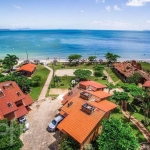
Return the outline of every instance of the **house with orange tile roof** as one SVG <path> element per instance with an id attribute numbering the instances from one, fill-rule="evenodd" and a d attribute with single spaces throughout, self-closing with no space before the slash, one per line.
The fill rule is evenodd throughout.
<path id="1" fill-rule="evenodd" d="M 97 137 L 101 132 L 101 127 L 102 129 L 101 122 L 104 118 L 105 119 L 109 118 L 111 111 L 117 107 L 117 105 L 107 100 L 106 99 L 111 96 L 110 94 L 103 91 L 103 89 L 107 87 L 94 81 L 82 81 L 75 87 L 70 91 L 63 97 L 62 106 L 59 113 L 65 117 L 58 125 L 58 129 L 63 133 L 70 136 L 77 141 L 80 145 L 80 149 L 83 149 L 84 145 L 85 145 L 96 139 Z"/>
<path id="2" fill-rule="evenodd" d="M 17 119 L 27 114 L 30 109 L 29 110 L 29 105 L 30 105 L 34 102 L 30 96 L 23 93 L 19 87 L 16 83 L 17 82 L 11 81 L 6 81 L 8 82 L 4 82 L 0 83 L 0 119 L 8 118 L 6 119 L 9 121 L 10 121 L 15 118 Z"/>
<path id="3" fill-rule="evenodd" d="M 148 80 L 150 80 L 150 75 L 144 71 L 142 69 L 141 65 L 135 61 L 130 62 L 132 63 L 128 62 L 118 62 L 113 64 L 113 68 L 116 73 L 126 82 L 128 78 L 132 76 L 134 73 L 138 73 L 142 76 L 139 82 L 142 83 L 143 83 Z"/>
<path id="4" fill-rule="evenodd" d="M 21 74 L 29 77 L 35 72 L 36 68 L 37 65 L 30 63 L 23 65 L 16 71 L 18 72 L 22 73 Z"/>

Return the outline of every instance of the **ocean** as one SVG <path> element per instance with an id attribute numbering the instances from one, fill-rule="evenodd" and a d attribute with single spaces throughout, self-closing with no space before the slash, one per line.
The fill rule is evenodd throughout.
<path id="1" fill-rule="evenodd" d="M 150 60 L 150 31 L 128 31 L 94 30 L 5 30 L 7 31 L 0 30 L 0 58 L 4 58 L 8 54 L 14 54 L 19 57 L 20 60 L 24 60 L 27 59 L 27 53 L 29 59 L 32 60 L 37 59 L 42 60 L 46 60 L 47 58 L 52 59 L 56 58 L 62 60 L 67 60 L 67 57 L 72 54 L 78 54 L 82 55 L 82 58 L 87 58 L 94 55 L 99 59 L 105 59 L 104 55 L 108 52 L 114 53 L 121 56 L 120 60 L 134 60 L 132 59 L 141 60 Z"/>

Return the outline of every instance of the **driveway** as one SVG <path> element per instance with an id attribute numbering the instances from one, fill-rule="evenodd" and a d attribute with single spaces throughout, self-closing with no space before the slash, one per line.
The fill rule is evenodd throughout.
<path id="1" fill-rule="evenodd" d="M 45 98 L 47 99 L 36 101 L 31 107 L 32 110 L 29 113 L 26 117 L 30 125 L 30 128 L 24 133 L 20 137 L 23 142 L 24 146 L 20 149 L 23 150 L 55 150 L 59 149 L 57 148 L 58 144 L 57 143 L 59 139 L 59 131 L 57 131 L 53 133 L 49 133 L 46 129 L 48 125 L 48 124 L 58 112 L 58 110 L 61 106 L 61 99 L 59 98 L 52 100 L 49 98 Z"/>
<path id="2" fill-rule="evenodd" d="M 74 73 L 74 71 L 77 69 L 59 69 L 61 70 L 56 70 L 55 75 L 60 76 L 65 76 L 63 75 L 71 76 L 75 76 Z M 92 77 L 93 75 L 93 70 L 87 69 L 85 70 L 90 70 L 92 73 Z"/>

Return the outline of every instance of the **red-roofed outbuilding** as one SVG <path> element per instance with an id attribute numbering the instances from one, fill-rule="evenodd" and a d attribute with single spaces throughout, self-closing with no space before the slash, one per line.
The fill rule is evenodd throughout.
<path id="1" fill-rule="evenodd" d="M 29 64 L 26 64 L 20 67 L 17 71 L 18 72 L 19 72 L 24 75 L 26 76 L 30 76 L 29 77 L 35 72 L 36 68 L 37 65 L 31 63 L 27 63 Z"/>
<path id="2" fill-rule="evenodd" d="M 11 81 L 6 81 L 8 82 L 4 82 L 0 83 L 0 119 L 7 118 L 8 120 L 9 121 L 15 118 L 18 118 L 27 114 L 28 112 L 28 106 L 32 104 L 34 102 L 29 95 L 24 94 L 16 83 L 17 82 Z"/>

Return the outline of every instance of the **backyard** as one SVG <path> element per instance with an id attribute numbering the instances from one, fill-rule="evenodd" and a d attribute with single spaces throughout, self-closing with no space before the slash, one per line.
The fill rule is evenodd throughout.
<path id="1" fill-rule="evenodd" d="M 48 69 L 41 65 L 38 65 L 36 71 L 33 75 L 32 78 L 34 76 L 38 76 L 36 75 L 41 76 L 41 80 L 39 85 L 37 86 L 32 86 L 32 89 L 30 95 L 33 99 L 33 100 L 37 100 L 40 94 L 43 87 L 48 76 L 50 71 Z"/>
<path id="2" fill-rule="evenodd" d="M 150 71 L 150 64 L 146 62 L 140 62 L 141 65 L 143 70 L 144 70 L 149 73 Z"/>

